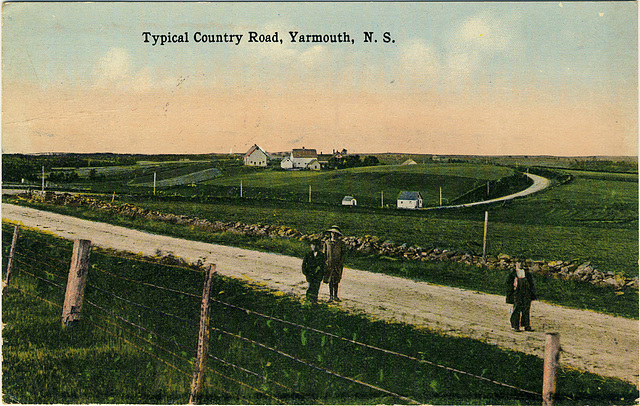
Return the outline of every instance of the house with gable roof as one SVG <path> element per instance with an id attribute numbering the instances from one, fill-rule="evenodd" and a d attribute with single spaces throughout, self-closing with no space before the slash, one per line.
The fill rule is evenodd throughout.
<path id="1" fill-rule="evenodd" d="M 423 204 L 423 200 L 420 192 L 414 191 L 401 191 L 397 199 L 397 209 L 417 209 L 422 208 Z"/>
<path id="2" fill-rule="evenodd" d="M 244 165 L 251 166 L 257 166 L 266 167 L 270 155 L 266 152 L 255 143 L 244 156 L 243 159 Z"/>
<path id="3" fill-rule="evenodd" d="M 316 149 L 307 149 L 303 147 L 302 149 L 293 149 L 290 155 L 284 158 L 281 162 L 281 168 L 288 170 L 300 170 L 305 169 L 316 170 L 320 170 L 320 164 L 318 160 L 318 155 Z"/>

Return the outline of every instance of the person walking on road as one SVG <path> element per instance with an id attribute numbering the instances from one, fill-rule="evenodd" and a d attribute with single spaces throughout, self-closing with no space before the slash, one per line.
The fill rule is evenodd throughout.
<path id="1" fill-rule="evenodd" d="M 531 273 L 521 267 L 521 263 L 516 263 L 516 268 L 509 275 L 506 281 L 506 290 L 507 288 L 506 302 L 514 305 L 511 314 L 510 321 L 512 328 L 516 331 L 520 331 L 520 327 L 524 327 L 525 331 L 532 331 L 530 324 L 530 314 L 531 302 L 536 299 L 535 289 Z"/>
<path id="2" fill-rule="evenodd" d="M 341 301 L 338 296 L 338 286 L 342 277 L 344 262 L 344 254 L 345 250 L 344 243 L 341 239 L 342 233 L 339 227 L 334 225 L 327 231 L 330 235 L 330 239 L 325 241 L 324 250 L 326 257 L 326 264 L 323 282 L 329 284 L 330 297 L 329 301 Z"/>
<path id="3" fill-rule="evenodd" d="M 322 242 L 316 239 L 310 242 L 311 251 L 306 254 L 303 260 L 302 267 L 302 271 L 305 276 L 309 286 L 306 293 L 306 298 L 311 302 L 317 302 L 319 290 L 323 279 L 325 270 L 326 256 L 321 250 Z"/>

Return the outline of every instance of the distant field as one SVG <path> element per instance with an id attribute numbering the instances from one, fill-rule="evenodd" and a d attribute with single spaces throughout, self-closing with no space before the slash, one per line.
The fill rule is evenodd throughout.
<path id="1" fill-rule="evenodd" d="M 240 174 L 221 177 L 205 182 L 205 186 L 210 186 L 227 188 L 243 186 L 243 197 L 250 198 L 302 201 L 308 201 L 309 187 L 311 187 L 312 202 L 327 204 L 339 205 L 345 195 L 353 196 L 358 200 L 358 204 L 371 207 L 379 207 L 381 203 L 381 192 L 384 192 L 385 204 L 395 207 L 395 200 L 401 190 L 420 191 L 426 206 L 435 206 L 439 204 L 439 191 L 441 186 L 444 202 L 451 200 L 491 180 L 495 180 L 514 174 L 511 168 L 486 165 L 458 163 L 456 164 L 426 164 L 422 165 L 364 167 L 331 171 L 312 172 L 308 171 L 298 171 L 290 172 L 270 170 L 257 170 Z"/>

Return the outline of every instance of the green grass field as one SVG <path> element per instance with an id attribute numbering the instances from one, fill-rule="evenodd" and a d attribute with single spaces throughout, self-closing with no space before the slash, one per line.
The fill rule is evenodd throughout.
<path id="1" fill-rule="evenodd" d="M 542 359 L 463 338 L 452 338 L 406 326 L 348 314 L 326 304 L 310 305 L 294 298 L 258 289 L 240 281 L 218 277 L 214 278 L 209 351 L 201 404 L 404 404 L 408 401 L 353 381 L 365 383 L 427 404 L 540 404 L 541 398 L 521 391 L 541 392 Z M 101 251 L 92 251 L 82 322 L 69 329 L 62 329 L 60 319 L 64 291 L 48 282 L 64 285 L 72 242 L 24 229 L 19 240 L 15 275 L 3 296 L 3 402 L 8 403 L 186 403 L 188 399 L 200 298 L 203 276 L 199 270 L 157 264 Z M 632 384 L 560 367 L 558 371 L 556 405 L 609 404 L 634 404 L 639 392 Z M 400 353 L 426 362 L 407 359 L 348 342 L 339 337 Z M 3 257 L 5 264 L 11 227 L 3 226 Z M 171 288 L 177 292 L 156 289 L 140 282 Z M 478 377 L 494 380 L 515 388 L 494 384 Z M 476 376 L 472 376 L 444 368 L 453 368 Z"/>

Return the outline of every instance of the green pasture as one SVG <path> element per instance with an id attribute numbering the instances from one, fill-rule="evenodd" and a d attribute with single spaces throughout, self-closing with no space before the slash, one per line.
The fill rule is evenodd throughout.
<path id="1" fill-rule="evenodd" d="M 479 379 L 485 377 L 526 391 L 541 392 L 543 360 L 466 338 L 453 338 L 407 326 L 349 314 L 327 304 L 312 305 L 295 298 L 261 289 L 237 280 L 216 276 L 212 288 L 211 331 L 201 404 L 406 404 L 400 398 L 334 375 L 339 374 L 427 404 L 540 404 L 541 397 Z M 115 403 L 160 404 L 187 403 L 191 379 L 203 276 L 197 269 L 153 263 L 134 256 L 94 250 L 91 255 L 82 322 L 71 328 L 63 329 L 60 321 L 64 290 L 48 283 L 65 284 L 72 242 L 24 229 L 18 243 L 17 258 L 30 258 L 16 263 L 15 275 L 2 297 L 3 337 L 2 385 L 4 403 Z M 566 368 L 558 369 L 556 405 L 607 404 L 634 404 L 639 392 L 632 384 Z M 401 353 L 429 363 L 402 358 L 344 341 L 339 337 Z M 12 226 L 3 223 L 3 263 L 5 267 Z M 175 291 L 161 290 L 139 282 L 170 288 Z M 476 376 L 450 371 L 442 367 L 454 368 Z M 333 334 L 337 337 L 306 329 L 302 326 Z M 264 346 L 291 355 L 282 356 Z M 277 319 L 269 319 L 250 312 L 266 315 Z M 307 364 L 331 371 L 333 375 Z"/>
<path id="2" fill-rule="evenodd" d="M 361 236 L 370 235 L 397 243 L 432 248 L 451 249 L 476 254 L 481 254 L 485 211 L 489 211 L 488 250 L 489 255 L 507 254 L 511 256 L 536 260 L 568 260 L 589 261 L 600 270 L 613 272 L 632 277 L 638 276 L 638 190 L 637 175 L 616 174 L 610 175 L 568 171 L 573 180 L 531 196 L 485 207 L 423 211 L 403 211 L 392 208 L 380 209 L 361 207 L 345 207 L 299 202 L 276 202 L 247 198 L 206 199 L 206 195 L 198 195 L 196 187 L 192 196 L 124 200 L 157 211 L 185 214 L 219 221 L 238 221 L 253 224 L 271 224 L 288 226 L 306 233 L 318 232 L 334 224 L 339 224 L 347 235 Z M 314 175 L 294 174 L 301 186 Z"/>
<path id="3" fill-rule="evenodd" d="M 240 173 L 217 177 L 198 186 L 203 193 L 216 194 L 213 190 L 219 191 L 218 195 L 229 195 L 229 190 L 238 197 L 241 182 L 243 197 L 250 199 L 275 200 L 297 202 L 309 202 L 309 188 L 311 188 L 311 202 L 338 206 L 345 195 L 356 197 L 359 206 L 380 207 L 383 201 L 386 206 L 395 207 L 395 200 L 401 190 L 420 191 L 426 206 L 438 206 L 440 189 L 442 188 L 443 202 L 451 201 L 488 181 L 494 181 L 511 175 L 515 172 L 509 168 L 490 165 L 457 163 L 450 164 L 390 165 L 364 167 L 327 171 L 285 171 L 269 169 L 260 169 L 246 170 Z M 171 190 L 176 193 L 193 194 L 195 190 Z M 212 187 L 211 192 L 206 188 Z"/>

